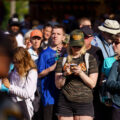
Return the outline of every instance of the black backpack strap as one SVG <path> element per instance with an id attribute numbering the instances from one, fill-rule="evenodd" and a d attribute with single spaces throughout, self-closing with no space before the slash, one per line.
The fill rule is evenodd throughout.
<path id="1" fill-rule="evenodd" d="M 101 41 L 106 52 L 108 57 L 110 57 L 107 50 L 103 41 L 102 39 Z"/>
<path id="2" fill-rule="evenodd" d="M 106 52 L 107 56 L 110 57 L 107 50 L 103 41 L 103 37 L 100 35 L 97 36 L 100 38 L 100 39 Z"/>

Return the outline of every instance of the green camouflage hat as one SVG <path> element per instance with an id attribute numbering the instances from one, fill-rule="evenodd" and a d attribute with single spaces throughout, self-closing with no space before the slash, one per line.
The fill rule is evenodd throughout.
<path id="1" fill-rule="evenodd" d="M 63 43 L 68 44 L 70 39 L 70 35 L 66 34 L 65 35 L 65 41 L 64 39 Z"/>
<path id="2" fill-rule="evenodd" d="M 70 33 L 70 46 L 81 46 L 81 48 L 84 44 L 84 35 L 82 31 L 78 29 L 74 30 Z"/>

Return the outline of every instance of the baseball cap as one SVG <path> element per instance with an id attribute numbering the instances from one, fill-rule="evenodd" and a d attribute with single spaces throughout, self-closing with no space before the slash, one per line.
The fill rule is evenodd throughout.
<path id="1" fill-rule="evenodd" d="M 84 44 L 84 35 L 82 31 L 78 29 L 74 30 L 70 33 L 70 46 L 78 46 L 82 47 Z"/>
<path id="2" fill-rule="evenodd" d="M 92 29 L 88 26 L 83 26 L 81 29 L 81 31 L 85 34 L 83 35 L 88 37 L 90 36 L 93 36 L 94 33 Z"/>
<path id="3" fill-rule="evenodd" d="M 30 34 L 30 36 L 31 38 L 35 36 L 42 37 L 43 35 L 41 31 L 37 29 L 33 30 Z"/>
<path id="4" fill-rule="evenodd" d="M 11 18 L 10 17 L 9 24 L 11 26 L 20 26 L 20 23 L 18 18 L 13 18 L 15 17 Z"/>

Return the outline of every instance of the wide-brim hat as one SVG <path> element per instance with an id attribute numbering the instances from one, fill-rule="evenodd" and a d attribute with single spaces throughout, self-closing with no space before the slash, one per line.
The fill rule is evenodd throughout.
<path id="1" fill-rule="evenodd" d="M 98 28 L 99 30 L 105 32 L 109 33 L 114 35 L 120 32 L 120 24 L 117 22 L 119 21 L 106 19 L 104 23 L 102 24 L 104 25 L 98 26 Z"/>
<path id="2" fill-rule="evenodd" d="M 70 33 L 70 40 L 69 45 L 72 46 L 78 46 L 82 47 L 84 44 L 84 35 L 82 31 L 78 29 L 74 30 Z"/>

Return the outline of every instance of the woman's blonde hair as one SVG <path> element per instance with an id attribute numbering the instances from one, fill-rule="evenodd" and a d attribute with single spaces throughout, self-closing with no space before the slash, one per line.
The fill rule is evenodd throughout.
<path id="1" fill-rule="evenodd" d="M 72 61 L 73 55 L 72 50 L 70 46 L 69 45 L 67 50 L 68 54 L 67 61 L 70 63 Z M 80 56 L 86 53 L 86 49 L 85 45 L 83 45 L 79 52 Z"/>
<path id="2" fill-rule="evenodd" d="M 19 67 L 17 67 L 17 72 L 18 72 L 20 76 L 24 76 L 28 73 L 26 72 L 32 68 L 36 68 L 36 66 L 34 62 L 31 57 L 31 56 L 28 51 L 24 48 L 23 47 L 19 47 L 15 49 L 13 59 L 13 63 L 17 63 Z"/>

